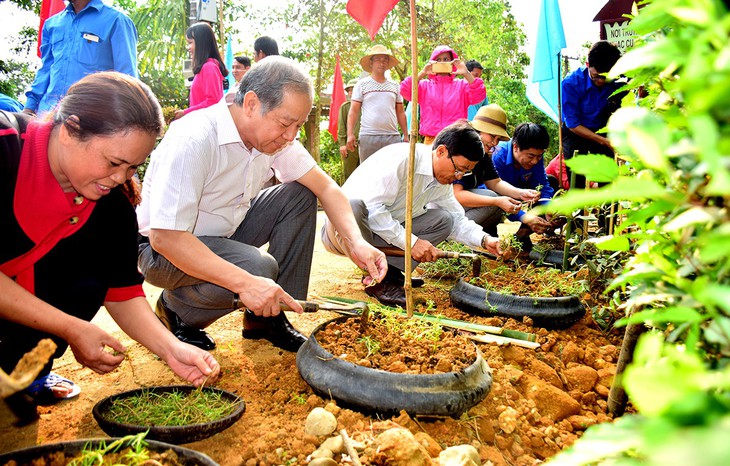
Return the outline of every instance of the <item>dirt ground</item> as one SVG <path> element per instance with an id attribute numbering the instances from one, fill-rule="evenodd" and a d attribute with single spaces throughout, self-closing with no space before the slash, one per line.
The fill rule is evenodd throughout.
<path id="1" fill-rule="evenodd" d="M 415 290 L 414 296 L 434 301 L 438 312 L 449 317 L 536 333 L 541 347 L 535 350 L 512 346 L 478 345 L 493 372 L 493 384 L 486 398 L 458 419 L 433 419 L 411 418 L 405 414 L 389 419 L 380 419 L 343 409 L 316 395 L 297 373 L 294 353 L 282 352 L 265 340 L 243 340 L 240 333 L 242 313 L 236 312 L 216 322 L 208 330 L 219 345 L 213 353 L 223 369 L 223 376 L 216 386 L 240 395 L 247 403 L 245 415 L 230 428 L 210 438 L 184 446 L 203 452 L 224 466 L 307 465 L 309 456 L 324 439 L 305 434 L 305 420 L 314 407 L 325 407 L 337 417 L 338 430 L 344 428 L 358 445 L 370 446 L 359 453 L 363 464 L 437 464 L 438 452 L 449 446 L 469 444 L 476 448 L 483 463 L 498 465 L 537 465 L 576 440 L 589 425 L 611 421 L 606 412 L 606 401 L 620 347 L 621 332 L 603 333 L 589 315 L 567 330 L 549 331 L 509 319 L 471 316 L 449 306 L 448 291 L 453 283 L 446 280 L 428 280 L 425 287 Z M 54 371 L 77 382 L 83 389 L 77 398 L 40 409 L 41 420 L 26 427 L 14 427 L 12 416 L 0 402 L 0 452 L 51 442 L 106 436 L 90 414 L 94 404 L 108 395 L 145 386 L 178 384 L 182 383 L 160 360 L 122 333 L 103 310 L 94 321 L 123 342 L 130 350 L 131 358 L 110 374 L 100 376 L 79 365 L 69 351 L 55 363 Z M 360 284 L 360 273 L 350 261 L 325 252 L 317 242 L 309 294 L 367 299 Z M 402 460 L 384 459 L 379 434 L 398 425 L 411 431 L 426 454 Z M 294 325 L 308 335 L 318 324 L 337 316 L 328 311 L 314 314 L 289 315 Z M 154 304 L 160 291 L 148 286 L 148 299 Z M 353 464 L 344 459 L 339 464 Z"/>

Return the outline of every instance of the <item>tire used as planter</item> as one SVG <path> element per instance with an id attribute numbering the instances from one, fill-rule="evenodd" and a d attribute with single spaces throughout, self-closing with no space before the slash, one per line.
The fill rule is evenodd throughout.
<path id="1" fill-rule="evenodd" d="M 227 416 L 208 422 L 182 426 L 171 426 L 137 425 L 121 423 L 116 421 L 109 416 L 109 409 L 112 403 L 116 400 L 137 396 L 144 391 L 154 391 L 160 393 L 175 391 L 186 393 L 199 389 L 192 386 L 159 386 L 133 390 L 110 396 L 99 401 L 93 408 L 93 416 L 103 431 L 111 436 L 123 436 L 148 431 L 146 438 L 177 444 L 188 443 L 204 439 L 226 429 L 236 422 L 243 414 L 245 410 L 245 403 L 236 395 L 227 391 L 210 387 L 203 387 L 204 391 L 218 392 L 222 397 L 237 404 L 235 410 Z"/>
<path id="2" fill-rule="evenodd" d="M 333 356 L 317 342 L 316 333 L 330 323 L 346 320 L 350 317 L 340 317 L 319 325 L 297 353 L 296 362 L 299 373 L 315 392 L 326 399 L 334 399 L 344 407 L 369 414 L 394 415 L 403 410 L 413 415 L 458 417 L 487 396 L 492 382 L 491 370 L 478 349 L 475 362 L 462 371 L 436 374 L 402 374 L 364 367 Z"/>
<path id="3" fill-rule="evenodd" d="M 34 461 L 57 452 L 62 452 L 69 456 L 79 455 L 87 447 L 94 449 L 99 448 L 103 441 L 106 446 L 118 438 L 96 438 L 90 439 L 69 441 L 35 446 L 0 454 L 0 466 L 12 460 L 19 466 L 35 464 Z M 218 466 L 218 464 L 205 454 L 187 448 L 151 440 L 144 440 L 147 444 L 146 448 L 151 452 L 160 453 L 171 450 L 176 453 L 180 462 L 184 466 Z"/>
<path id="4" fill-rule="evenodd" d="M 488 291 L 483 288 L 472 285 L 460 279 L 450 292 L 451 305 L 466 312 L 482 316 L 501 316 L 519 319 L 530 316 L 535 326 L 551 329 L 560 329 L 569 327 L 581 319 L 585 314 L 585 308 L 579 298 L 575 296 L 553 297 L 532 297 L 511 295 Z"/>
<path id="5" fill-rule="evenodd" d="M 555 249 L 552 249 L 544 252 L 540 252 L 535 249 L 529 252 L 529 258 L 533 261 L 539 264 L 543 264 L 556 267 L 562 267 L 564 255 L 564 251 Z M 586 261 L 581 257 L 576 258 L 576 265 L 583 265 Z M 571 258 L 567 263 L 571 264 L 574 258 Z"/>

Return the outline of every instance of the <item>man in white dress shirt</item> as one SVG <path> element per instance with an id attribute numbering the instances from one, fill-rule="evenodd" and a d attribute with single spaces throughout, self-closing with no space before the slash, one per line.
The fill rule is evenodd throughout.
<path id="1" fill-rule="evenodd" d="M 154 310 L 160 319 L 180 340 L 211 350 L 216 343 L 203 329 L 219 318 L 241 307 L 245 307 L 243 338 L 266 338 L 282 349 L 295 352 L 307 338 L 291 326 L 279 306 L 283 304 L 300 313 L 302 309 L 295 299 L 306 299 L 315 233 L 317 198 L 353 251 L 352 260 L 374 280 L 381 280 L 386 272 L 385 256 L 362 238 L 346 197 L 337 184 L 327 176 L 295 138 L 311 109 L 313 94 L 310 78 L 291 60 L 275 56 L 257 63 L 243 78 L 233 104 L 227 104 L 225 100 L 173 123 L 152 156 L 143 184 L 143 200 L 137 210 L 141 236 L 139 266 L 149 283 L 164 289 Z M 272 170 L 283 183 L 262 191 L 262 186 L 272 174 Z M 268 243 L 267 252 L 258 248 Z"/>
<path id="2" fill-rule="evenodd" d="M 479 134 L 464 120 L 444 128 L 436 137 L 432 146 L 417 143 L 416 150 L 413 189 L 413 217 L 411 243 L 413 266 L 420 262 L 436 260 L 439 250 L 434 246 L 447 239 L 452 239 L 473 247 L 480 247 L 496 255 L 500 254 L 498 239 L 484 233 L 480 226 L 465 216 L 464 208 L 455 200 L 451 183 L 470 173 L 476 164 L 485 154 Z M 376 247 L 394 247 L 406 249 L 405 225 L 407 173 L 409 144 L 400 143 L 385 147 L 374 154 L 357 168 L 342 187 L 348 197 L 363 237 Z M 388 271 L 383 281 L 374 286 L 366 286 L 365 291 L 384 304 L 405 306 L 403 283 L 404 257 L 387 256 Z M 329 218 L 322 230 L 322 242 L 329 252 L 353 257 L 334 219 Z"/>

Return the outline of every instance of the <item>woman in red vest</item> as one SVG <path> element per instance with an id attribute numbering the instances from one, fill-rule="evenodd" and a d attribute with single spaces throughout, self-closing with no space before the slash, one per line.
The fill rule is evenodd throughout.
<path id="1" fill-rule="evenodd" d="M 24 114 L 0 113 L 0 247 L 0 368 L 9 373 L 21 357 L 44 338 L 52 339 L 58 348 L 53 357 L 59 357 L 69 345 L 78 362 L 101 374 L 114 370 L 123 360 L 126 349 L 118 340 L 90 322 L 102 304 L 126 333 L 158 355 L 181 377 L 198 386 L 219 373 L 219 365 L 209 353 L 180 342 L 156 318 L 147 301 L 142 286 L 143 278 L 137 270 L 137 226 L 133 203 L 138 199 L 133 175 L 152 150 L 163 125 L 161 109 L 150 89 L 139 80 L 116 72 L 91 74 L 74 84 L 48 120 L 40 121 Z M 42 377 L 31 391 L 36 403 L 72 395 L 74 383 L 50 374 L 53 358 L 41 372 Z M 12 396 L 28 396 L 29 391 Z"/>

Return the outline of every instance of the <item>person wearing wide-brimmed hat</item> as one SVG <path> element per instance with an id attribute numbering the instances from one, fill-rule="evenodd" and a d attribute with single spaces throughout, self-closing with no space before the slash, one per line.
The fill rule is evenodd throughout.
<path id="1" fill-rule="evenodd" d="M 343 163 L 343 173 L 342 182 L 343 184 L 359 164 L 359 158 L 357 145 L 352 152 L 347 150 L 347 126 L 348 116 L 351 105 L 351 98 L 354 87 L 358 80 L 354 77 L 345 84 L 346 100 L 340 107 L 338 115 L 338 134 L 337 141 L 339 148 L 341 159 Z M 354 132 L 359 134 L 359 121 L 355 124 Z"/>
<path id="2" fill-rule="evenodd" d="M 384 73 L 400 63 L 387 48 L 381 45 L 374 45 L 360 61 L 362 68 L 371 75 L 359 81 L 354 87 L 348 119 L 347 130 L 347 151 L 352 151 L 359 145 L 359 159 L 361 163 L 378 150 L 390 144 L 409 141 L 403 102 L 398 83 L 389 80 Z M 359 133 L 354 129 L 359 121 L 360 125 Z M 402 139 L 399 130 L 399 126 L 403 134 Z"/>
<path id="3" fill-rule="evenodd" d="M 454 193 L 457 200 L 465 209 L 467 217 L 481 225 L 485 232 L 496 235 L 496 225 L 501 222 L 504 214 L 511 215 L 513 220 L 519 220 L 515 215 L 519 214 L 522 202 L 535 202 L 541 196 L 536 190 L 519 188 L 501 178 L 492 159 L 491 153 L 499 143 L 505 143 L 511 139 L 507 129 L 507 116 L 504 110 L 497 104 L 491 104 L 480 108 L 470 124 L 478 131 L 485 150 L 485 157 L 476 165 L 471 174 L 466 175 L 461 179 L 454 182 Z M 531 140 L 522 144 L 542 147 L 542 152 L 547 146 L 547 142 L 542 141 L 536 142 Z M 532 219 L 528 216 L 525 220 Z"/>

